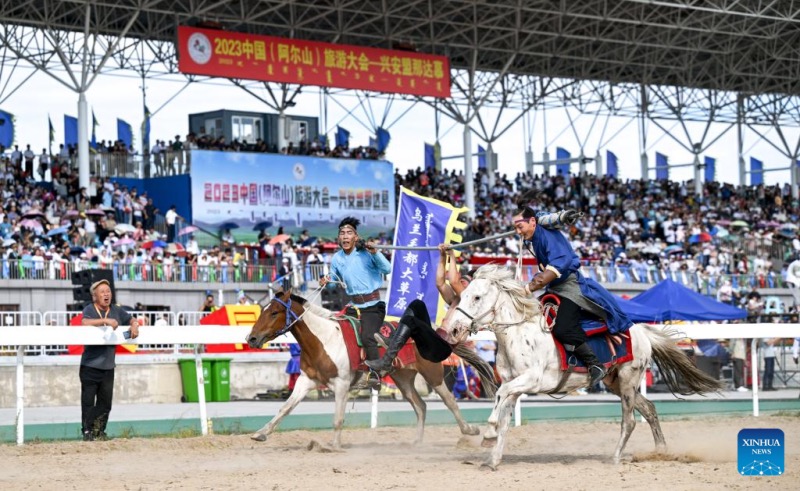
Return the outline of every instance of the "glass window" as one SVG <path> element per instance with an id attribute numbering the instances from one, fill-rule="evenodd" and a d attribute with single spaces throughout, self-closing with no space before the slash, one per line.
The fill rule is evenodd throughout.
<path id="1" fill-rule="evenodd" d="M 260 121 L 253 117 L 235 116 L 232 119 L 232 138 L 237 140 L 240 142 L 255 143 L 257 139 L 261 137 Z"/>

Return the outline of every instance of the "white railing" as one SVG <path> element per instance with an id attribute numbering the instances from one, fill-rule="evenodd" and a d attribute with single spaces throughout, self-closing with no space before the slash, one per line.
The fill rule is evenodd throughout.
<path id="1" fill-rule="evenodd" d="M 17 326 L 0 326 L 0 345 L 17 346 L 16 373 L 17 445 L 24 445 L 24 353 L 27 346 L 64 345 L 107 345 L 132 344 L 131 340 L 123 339 L 124 328 L 114 329 L 83 326 L 41 326 L 21 325 Z M 133 343 L 141 345 L 167 345 L 194 344 L 202 435 L 208 435 L 208 423 L 201 355 L 201 346 L 207 344 L 242 343 L 252 328 L 247 326 L 188 325 L 184 326 L 141 326 L 139 336 Z M 800 324 L 688 324 L 668 327 L 672 329 L 679 328 L 681 337 L 696 339 L 749 338 L 756 334 L 760 337 L 752 339 L 752 376 L 753 416 L 759 416 L 758 373 L 758 339 L 800 337 Z M 272 343 L 291 343 L 295 340 L 289 335 L 283 335 Z M 493 333 L 481 332 L 473 339 L 494 339 Z M 372 397 L 373 420 L 377 413 L 377 397 Z"/>

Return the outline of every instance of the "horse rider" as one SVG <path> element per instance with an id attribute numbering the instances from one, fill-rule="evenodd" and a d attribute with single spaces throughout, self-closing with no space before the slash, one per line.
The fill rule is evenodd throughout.
<path id="1" fill-rule="evenodd" d="M 452 352 L 452 347 L 436 333 L 432 325 L 426 304 L 420 300 L 416 299 L 409 304 L 398 322 L 397 328 L 388 340 L 382 337 L 379 333 L 375 334 L 376 340 L 387 346 L 383 357 L 379 359 L 366 361 L 367 366 L 383 375 L 393 371 L 393 361 L 409 338 L 413 338 L 421 357 L 429 361 L 437 363 L 442 361 L 449 357 Z M 440 253 L 436 274 L 436 285 L 442 297 L 448 305 L 453 306 L 458 304 L 461 293 L 471 281 L 474 271 L 461 275 L 456 264 L 455 251 L 448 245 L 442 243 L 439 247 Z M 448 268 L 446 261 L 450 259 Z"/>
<path id="2" fill-rule="evenodd" d="M 420 300 L 414 300 L 406 309 L 391 337 L 387 340 L 376 334 L 376 338 L 387 347 L 382 359 L 366 362 L 367 366 L 383 374 L 391 372 L 394 359 L 409 338 L 413 338 L 421 356 L 431 362 L 441 362 L 451 355 L 453 349 L 434 330 L 425 304 Z M 476 270 L 472 269 L 465 274 L 461 274 L 456 264 L 455 252 L 450 245 L 443 244 L 439 246 L 440 255 L 436 273 L 436 286 L 443 300 L 452 308 L 458 305 L 461 294 L 471 281 Z M 560 228 L 562 223 L 559 219 L 561 212 L 557 212 L 542 217 L 543 225 L 549 228 Z"/>
<path id="3" fill-rule="evenodd" d="M 538 226 L 537 213 L 530 207 L 525 205 L 523 200 L 513 216 L 513 223 L 516 231 L 525 241 L 527 249 L 538 259 L 540 272 L 524 287 L 531 293 L 544 288 L 549 292 L 557 295 L 560 301 L 553 331 L 554 336 L 564 347 L 566 351 L 575 355 L 588 369 L 591 379 L 590 385 L 594 385 L 605 377 L 606 373 L 602 365 L 586 341 L 586 334 L 579 325 L 582 313 L 587 312 L 604 320 L 610 333 L 618 333 L 628 330 L 633 324 L 619 306 L 613 295 L 592 279 L 584 277 L 579 271 L 580 261 L 565 236 L 556 230 Z M 570 224 L 577 220 L 579 214 L 573 210 L 561 211 L 561 221 Z"/>
<path id="4" fill-rule="evenodd" d="M 357 231 L 360 221 L 353 217 L 345 217 L 339 224 L 338 241 L 341 249 L 334 254 L 331 260 L 329 276 L 321 277 L 319 283 L 322 288 L 333 278 L 344 283 L 346 293 L 350 296 L 352 307 L 360 320 L 360 336 L 365 350 L 367 363 L 379 358 L 378 346 L 374 336 L 383 324 L 386 312 L 386 303 L 381 300 L 379 291 L 384 281 L 383 275 L 390 274 L 391 265 L 384 255 L 378 252 L 374 243 L 361 240 Z M 380 376 L 374 370 L 370 370 L 367 380 L 367 388 L 380 390 Z"/>

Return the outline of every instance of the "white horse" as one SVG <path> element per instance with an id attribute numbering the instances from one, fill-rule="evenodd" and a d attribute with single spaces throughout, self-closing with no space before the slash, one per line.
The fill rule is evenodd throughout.
<path id="1" fill-rule="evenodd" d="M 557 348 L 551 332 L 547 329 L 540 302 L 529 296 L 510 270 L 493 265 L 480 268 L 467 288 L 462 292 L 460 304 L 448 314 L 443 326 L 450 343 L 461 341 L 469 334 L 483 328 L 493 331 L 498 341 L 496 364 L 503 383 L 496 393 L 494 408 L 488 420 L 489 427 L 484 434 L 483 445 L 492 449 L 486 465 L 495 470 L 501 460 L 510 418 L 516 400 L 522 393 L 550 393 L 554 391 L 565 392 L 588 386 L 590 377 L 585 373 L 572 373 L 564 380 Z M 674 333 L 643 324 L 638 324 L 631 327 L 627 334 L 632 338 L 633 360 L 612 367 L 603 381 L 610 390 L 621 398 L 622 406 L 621 434 L 613 456 L 614 462 L 619 463 L 624 448 L 635 426 L 634 409 L 638 410 L 650 425 L 657 450 L 665 451 L 666 445 L 654 405 L 637 391 L 643 374 L 651 359 L 658 364 L 670 390 L 684 395 L 717 391 L 721 389 L 720 382 L 709 377 L 695 367 L 671 337 Z"/>
<path id="2" fill-rule="evenodd" d="M 286 332 L 291 332 L 301 348 L 301 371 L 291 395 L 271 421 L 250 437 L 257 441 L 265 441 L 285 416 L 312 390 L 324 384 L 334 392 L 335 404 L 333 448 L 341 448 L 341 435 L 348 393 L 364 372 L 351 369 L 348 353 L 338 320 L 334 318 L 334 312 L 312 304 L 289 291 L 279 293 L 263 310 L 247 338 L 250 347 L 257 348 Z M 415 388 L 414 381 L 417 373 L 421 374 L 453 414 L 462 433 L 466 435 L 478 435 L 480 429 L 464 420 L 453 396 L 444 383 L 442 364 L 424 360 L 416 350 L 416 362 L 393 371 L 392 378 L 405 399 L 410 402 L 417 416 L 417 435 L 414 443 L 421 443 L 423 436 L 426 411 L 426 404 Z M 487 390 L 492 392 L 494 387 L 493 370 L 475 351 L 462 346 L 456 346 L 453 351 L 475 368 Z"/>

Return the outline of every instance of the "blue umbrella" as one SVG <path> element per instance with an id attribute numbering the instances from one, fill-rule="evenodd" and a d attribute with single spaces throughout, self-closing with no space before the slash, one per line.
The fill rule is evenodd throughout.
<path id="1" fill-rule="evenodd" d="M 78 246 L 74 246 L 70 248 L 70 254 L 73 255 L 79 255 L 86 252 L 84 248 Z"/>
<path id="2" fill-rule="evenodd" d="M 254 231 L 261 231 L 271 227 L 274 224 L 270 221 L 261 221 L 263 222 L 258 222 L 253 228 Z"/>
<path id="3" fill-rule="evenodd" d="M 50 237 L 67 233 L 70 227 L 66 226 L 62 226 L 51 230 L 45 235 L 49 237 Z"/>
<path id="4" fill-rule="evenodd" d="M 220 230 L 229 230 L 239 228 L 238 224 L 234 222 L 226 222 L 222 224 L 219 227 Z"/>

